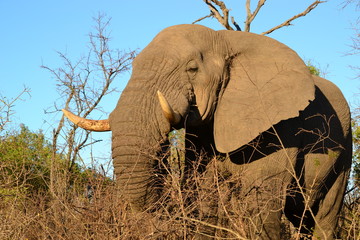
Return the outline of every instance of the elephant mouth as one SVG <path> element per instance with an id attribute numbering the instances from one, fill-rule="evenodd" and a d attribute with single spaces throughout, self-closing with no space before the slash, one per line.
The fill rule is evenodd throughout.
<path id="1" fill-rule="evenodd" d="M 197 126 L 201 124 L 202 122 L 202 116 L 200 112 L 197 104 L 196 99 L 197 98 L 193 97 L 190 102 L 189 105 L 189 110 L 188 115 L 186 120 L 186 124 L 190 126 Z"/>
<path id="2" fill-rule="evenodd" d="M 202 121 L 198 108 L 195 106 L 190 106 L 190 108 L 186 123 L 187 125 L 192 126 L 196 126 L 200 125 Z"/>

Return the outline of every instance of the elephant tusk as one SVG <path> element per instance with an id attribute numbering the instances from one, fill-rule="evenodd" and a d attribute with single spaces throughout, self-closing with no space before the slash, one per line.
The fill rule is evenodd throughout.
<path id="1" fill-rule="evenodd" d="M 91 120 L 80 117 L 65 109 L 62 109 L 62 111 L 67 118 L 76 125 L 86 130 L 94 131 L 99 132 L 103 132 L 112 130 L 110 128 L 109 120 L 108 119 L 104 120 Z"/>
<path id="2" fill-rule="evenodd" d="M 162 93 L 158 90 L 157 93 L 161 108 L 165 117 L 169 122 L 171 125 L 175 125 L 179 123 L 181 119 L 181 115 L 173 110 L 172 108 Z"/>

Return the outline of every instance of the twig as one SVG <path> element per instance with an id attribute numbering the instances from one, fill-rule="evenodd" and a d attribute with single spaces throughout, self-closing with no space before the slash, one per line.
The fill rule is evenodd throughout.
<path id="1" fill-rule="evenodd" d="M 203 20 L 207 18 L 209 18 L 214 16 L 214 14 L 212 12 L 208 15 L 198 19 L 191 23 L 194 24 Z"/>
<path id="2" fill-rule="evenodd" d="M 31 97 L 30 93 L 30 89 L 26 87 L 24 87 L 24 88 L 15 98 L 8 100 L 7 99 L 7 98 L 1 95 L 0 96 L 0 132 L 4 129 L 5 125 L 11 122 L 11 117 L 14 113 L 13 108 L 14 108 L 14 104 L 19 101 L 23 101 L 22 96 L 26 93 Z"/>
<path id="3" fill-rule="evenodd" d="M 116 76 L 129 69 L 131 65 L 131 60 L 135 57 L 136 51 L 124 52 L 117 49 L 111 49 L 109 43 L 111 39 L 109 32 L 107 30 L 111 19 L 106 17 L 106 15 L 99 14 L 95 19 L 95 33 L 90 33 L 89 36 L 90 41 L 89 45 L 90 49 L 86 57 L 81 57 L 79 60 L 73 61 L 63 53 L 58 52 L 60 59 L 65 63 L 63 67 L 53 69 L 46 66 L 41 66 L 50 72 L 57 82 L 58 91 L 61 97 L 59 104 L 55 103 L 53 112 L 59 112 L 59 105 L 63 108 L 73 110 L 78 115 L 82 117 L 87 117 L 90 113 L 99 108 L 99 104 L 106 95 L 114 91 L 112 84 Z M 75 165 L 75 161 L 80 157 L 80 150 L 93 144 L 99 141 L 89 141 L 90 137 L 90 132 L 83 131 L 79 132 L 77 126 L 73 125 L 69 126 L 62 116 L 56 128 L 54 128 L 52 144 L 53 150 L 53 159 L 50 174 L 50 192 L 54 195 L 58 191 L 56 185 L 56 157 L 59 151 L 64 152 L 65 163 L 69 173 L 73 170 Z M 61 137 L 64 141 L 59 141 Z"/>
<path id="4" fill-rule="evenodd" d="M 237 31 L 242 31 L 242 30 L 235 20 L 233 16 L 231 18 L 232 23 L 235 27 Z"/>
<path id="5" fill-rule="evenodd" d="M 269 30 L 262 33 L 260 34 L 262 35 L 266 35 L 272 33 L 272 32 L 285 26 L 290 26 L 292 21 L 293 21 L 298 18 L 306 16 L 306 15 L 314 9 L 321 3 L 328 2 L 326 1 L 321 1 L 317 0 L 311 4 L 306 10 L 301 13 L 296 15 L 289 19 L 285 21 L 281 24 L 272 28 Z"/>
<path id="6" fill-rule="evenodd" d="M 229 11 L 224 3 L 224 2 L 216 0 L 204 0 L 204 1 L 208 6 L 209 7 L 211 12 L 216 19 L 228 30 L 235 30 L 230 26 L 229 21 Z M 224 15 L 221 15 L 217 8 L 212 4 L 212 3 L 216 4 L 221 10 L 223 14 Z"/>
<path id="7" fill-rule="evenodd" d="M 245 23 L 245 31 L 248 32 L 250 31 L 250 26 L 252 22 L 256 16 L 263 5 L 265 4 L 266 0 L 259 0 L 256 8 L 252 14 L 251 12 L 250 5 L 250 1 L 252 0 L 248 0 L 246 1 L 246 5 L 247 17 Z"/>
<path id="8" fill-rule="evenodd" d="M 185 217 L 180 217 L 186 220 L 202 224 L 209 227 L 225 231 L 230 233 L 234 235 L 238 239 L 247 239 L 242 237 L 239 234 L 234 231 L 230 229 L 215 225 L 202 221 L 192 218 L 186 217 Z"/>

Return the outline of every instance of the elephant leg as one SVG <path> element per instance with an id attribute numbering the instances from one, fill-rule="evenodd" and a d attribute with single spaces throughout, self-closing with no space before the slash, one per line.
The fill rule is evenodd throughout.
<path id="1" fill-rule="evenodd" d="M 335 182 L 327 193 L 323 201 L 320 202 L 318 211 L 315 217 L 315 229 L 313 234 L 315 238 L 325 239 L 329 240 L 330 239 L 334 239 L 336 233 L 335 231 L 338 219 L 338 214 L 339 214 L 342 203 L 344 191 L 346 189 L 347 179 L 348 172 L 342 172 L 337 178 Z"/>
<path id="2" fill-rule="evenodd" d="M 250 163 L 245 169 L 243 176 L 243 186 L 244 191 L 242 195 L 245 196 L 244 202 L 248 202 L 249 224 L 250 229 L 246 232 L 252 233 L 249 239 L 281 239 L 281 233 L 282 226 L 281 219 L 285 205 L 287 193 L 287 189 L 291 181 L 294 174 L 291 166 L 294 164 L 298 152 L 298 148 L 289 148 L 285 149 L 282 149 L 263 158 Z"/>
<path id="3" fill-rule="evenodd" d="M 309 195 L 309 205 L 311 208 L 314 219 L 315 227 L 313 233 L 314 237 L 317 237 L 321 239 L 334 239 L 335 235 L 335 231 L 338 219 L 338 215 L 342 206 L 343 198 L 351 165 L 351 155 L 346 152 L 341 150 L 335 151 L 328 149 L 326 153 L 310 153 L 305 156 L 305 176 L 306 190 Z M 351 142 L 349 141 L 350 146 Z"/>
<path id="4" fill-rule="evenodd" d="M 298 187 L 297 188 L 295 182 L 289 190 L 288 197 L 287 195 L 286 202 L 284 212 L 287 218 L 293 225 L 297 230 L 297 234 L 300 234 L 302 236 L 310 236 L 314 228 L 314 220 L 310 211 L 305 210 L 305 202 L 304 197 Z"/>

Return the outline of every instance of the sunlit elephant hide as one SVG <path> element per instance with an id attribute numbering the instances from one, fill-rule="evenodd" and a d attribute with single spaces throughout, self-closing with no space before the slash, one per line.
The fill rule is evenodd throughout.
<path id="1" fill-rule="evenodd" d="M 223 30 L 216 31 L 200 25 L 178 25 L 163 29 L 134 60 L 132 75 L 108 121 L 103 119 L 102 128 L 94 129 L 97 122 L 89 122 L 65 112 L 74 122 L 87 129 L 112 131 L 112 154 L 116 178 L 124 197 L 131 203 L 134 209 L 143 210 L 158 200 L 162 193 L 158 191 L 160 179 L 154 157 L 160 155 L 169 132 L 174 128 L 185 128 L 193 143 L 199 149 L 209 149 L 208 156 L 220 154 L 227 157 L 218 163 L 228 172 L 235 175 L 241 171 L 242 180 L 241 187 L 253 204 L 248 206 L 254 217 L 254 229 L 247 234 L 251 239 L 280 239 L 280 219 L 283 214 L 304 233 L 311 234 L 322 239 L 333 239 L 350 169 L 352 149 L 349 107 L 340 90 L 328 80 L 311 75 L 306 65 L 293 50 L 271 38 L 250 33 Z M 260 187 L 269 191 L 252 191 Z M 269 192 L 279 197 L 269 198 Z"/>

